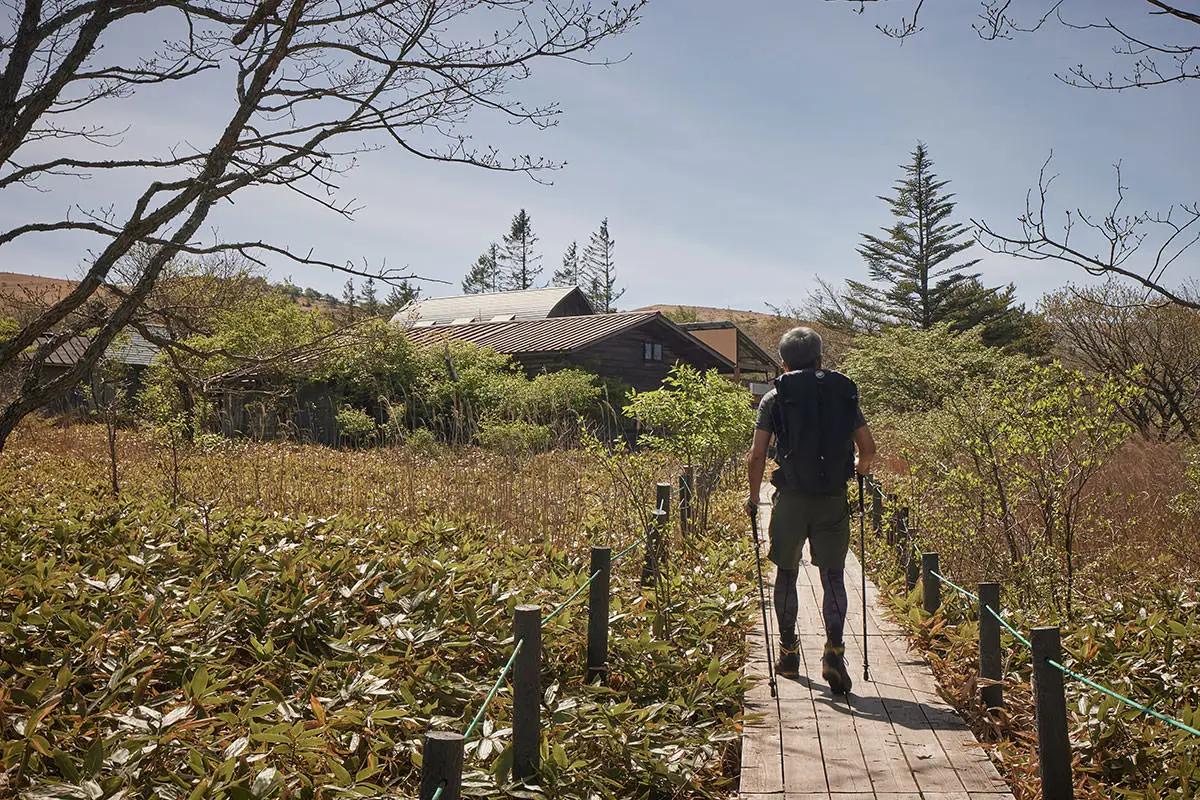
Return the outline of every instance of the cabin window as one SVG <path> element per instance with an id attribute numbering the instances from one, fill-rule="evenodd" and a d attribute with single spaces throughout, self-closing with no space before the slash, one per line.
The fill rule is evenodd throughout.
<path id="1" fill-rule="evenodd" d="M 653 342 L 644 342 L 644 361 L 662 361 L 663 357 L 662 348 L 662 344 Z"/>

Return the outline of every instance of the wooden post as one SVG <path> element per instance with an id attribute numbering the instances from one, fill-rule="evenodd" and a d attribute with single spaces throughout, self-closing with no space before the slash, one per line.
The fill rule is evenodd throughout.
<path id="1" fill-rule="evenodd" d="M 871 493 L 871 522 L 873 531 L 878 534 L 882 531 L 883 517 L 883 494 L 882 489 L 879 483 L 872 479 L 868 483 Z"/>
<path id="2" fill-rule="evenodd" d="M 999 681 L 1002 677 L 1001 632 L 999 619 L 988 610 L 989 608 L 1000 614 L 1000 584 L 995 582 L 978 583 L 979 611 L 979 670 L 981 679 L 987 681 Z M 986 709 L 1003 707 L 1003 687 L 998 683 L 982 685 L 980 691 L 981 699 Z"/>
<path id="3" fill-rule="evenodd" d="M 927 552 L 922 554 L 923 588 L 923 598 L 924 610 L 931 615 L 936 614 L 941 605 L 941 580 L 936 573 L 940 573 L 939 556 L 937 552 Z"/>
<path id="4" fill-rule="evenodd" d="M 1064 677 L 1061 671 L 1047 662 L 1051 659 L 1060 663 L 1062 658 L 1060 630 L 1055 626 L 1033 628 L 1031 638 L 1033 658 L 1035 701 L 1039 757 L 1043 800 L 1073 800 L 1073 785 L 1071 773 L 1071 757 L 1067 723 Z"/>
<path id="5" fill-rule="evenodd" d="M 590 684 L 597 681 L 603 684 L 606 680 L 607 645 L 609 629 L 610 577 L 611 549 L 607 547 L 592 547 L 589 575 L 598 573 L 589 588 L 588 625 L 586 682 Z"/>
<path id="6" fill-rule="evenodd" d="M 656 497 L 655 508 L 666 512 L 666 521 L 669 522 L 671 505 L 672 485 L 668 482 L 661 482 L 656 484 Z"/>
<path id="7" fill-rule="evenodd" d="M 894 494 L 889 494 L 887 497 L 887 503 L 888 507 L 894 509 L 890 526 L 888 530 L 887 540 L 889 545 L 895 547 L 900 537 L 901 517 L 902 509 L 897 506 L 898 497 Z"/>
<path id="8" fill-rule="evenodd" d="M 516 608 L 514 623 L 514 640 L 523 642 L 514 664 L 512 681 L 513 687 L 513 760 L 512 773 L 514 780 L 525 780 L 536 776 L 540 762 L 540 709 L 542 693 L 540 686 L 541 626 L 540 606 L 535 605 L 521 605 Z"/>
<path id="9" fill-rule="evenodd" d="M 444 731 L 430 731 L 425 734 L 422 756 L 421 778 L 419 793 L 420 800 L 430 800 L 444 781 L 445 785 L 441 795 L 441 800 L 459 800 L 461 793 L 461 782 L 464 759 L 464 737 L 461 733 Z"/>
<path id="10" fill-rule="evenodd" d="M 907 591 L 911 592 L 915 588 L 920 576 L 920 566 L 915 554 L 908 525 L 908 517 L 909 511 L 907 507 L 902 507 L 899 512 L 898 525 L 898 547 L 900 551 L 900 562 L 905 568 L 905 580 Z"/>
<path id="11" fill-rule="evenodd" d="M 646 586 L 653 584 L 657 579 L 660 563 L 660 557 L 658 552 L 660 547 L 661 531 L 660 527 L 652 521 L 647 532 L 644 560 L 641 578 L 641 585 Z"/>
<path id="12" fill-rule="evenodd" d="M 679 495 L 679 510 L 681 533 L 687 534 L 691 521 L 691 504 L 694 494 L 694 472 L 691 466 L 685 468 L 679 479 L 680 488 Z"/>

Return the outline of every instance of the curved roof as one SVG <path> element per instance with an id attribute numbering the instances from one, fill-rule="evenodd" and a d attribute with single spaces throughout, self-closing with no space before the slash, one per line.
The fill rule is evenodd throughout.
<path id="1" fill-rule="evenodd" d="M 576 287 L 570 286 L 454 296 L 450 297 L 420 299 L 398 311 L 391 320 L 395 323 L 418 326 L 476 323 L 539 319 L 555 317 L 593 314 L 594 310 L 582 292 Z"/>

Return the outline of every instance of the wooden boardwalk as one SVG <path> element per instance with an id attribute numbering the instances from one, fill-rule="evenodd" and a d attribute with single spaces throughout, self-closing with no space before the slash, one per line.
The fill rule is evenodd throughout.
<path id="1" fill-rule="evenodd" d="M 782 800 L 1013 800 L 1013 795 L 964 722 L 938 694 L 930 668 L 919 656 L 909 651 L 903 632 L 882 613 L 874 584 L 867 583 L 869 657 L 871 681 L 862 681 L 862 598 L 860 565 L 852 555 L 845 564 L 850 611 L 846 633 L 846 659 L 854 684 L 851 696 L 833 696 L 819 674 L 825 636 L 821 613 L 821 589 L 818 571 L 807 563 L 807 553 L 799 578 L 801 667 L 799 679 L 778 678 L 782 711 L 787 793 L 781 784 L 778 721 L 766 678 L 766 653 L 760 621 L 749 638 L 748 673 L 764 677 L 745 699 L 746 715 L 759 715 L 759 721 L 744 726 L 740 797 Z M 760 530 L 764 543 L 764 570 L 769 622 L 776 654 L 778 640 L 772 602 L 774 567 L 765 557 L 766 528 L 770 505 L 760 505 Z M 857 550 L 857 517 L 852 536 Z"/>

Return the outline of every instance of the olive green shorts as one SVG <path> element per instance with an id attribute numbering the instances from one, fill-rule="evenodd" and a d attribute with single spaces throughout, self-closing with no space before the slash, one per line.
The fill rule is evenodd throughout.
<path id="1" fill-rule="evenodd" d="M 814 495 L 778 488 L 773 495 L 773 508 L 769 528 L 770 542 L 769 559 L 782 569 L 798 569 L 805 541 L 809 541 L 812 564 L 822 568 L 843 569 L 850 542 L 850 506 L 846 495 Z"/>

